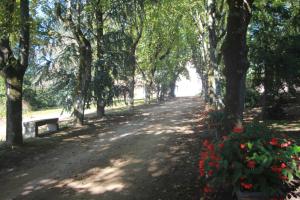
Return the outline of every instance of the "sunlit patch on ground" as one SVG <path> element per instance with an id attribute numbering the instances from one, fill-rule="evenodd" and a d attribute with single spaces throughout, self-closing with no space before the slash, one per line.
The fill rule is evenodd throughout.
<path id="1" fill-rule="evenodd" d="M 140 162 L 137 160 L 115 160 L 111 162 L 111 166 L 104 168 L 95 167 L 82 174 L 76 175 L 76 177 L 64 180 L 59 182 L 55 187 L 62 188 L 66 188 L 66 189 L 70 188 L 80 193 L 84 193 L 88 192 L 95 195 L 104 193 L 108 191 L 112 191 L 119 192 L 127 186 L 125 182 L 122 180 L 122 176 L 124 176 L 124 172 L 121 168 L 129 164 Z"/>

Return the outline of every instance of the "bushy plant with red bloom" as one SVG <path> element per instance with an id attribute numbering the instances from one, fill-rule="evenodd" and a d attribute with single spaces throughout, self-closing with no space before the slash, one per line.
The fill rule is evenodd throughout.
<path id="1" fill-rule="evenodd" d="M 235 126 L 232 131 L 234 133 L 242 133 L 244 130 L 245 129 L 241 126 Z"/>
<path id="2" fill-rule="evenodd" d="M 261 124 L 250 124 L 247 127 L 233 130 L 227 137 L 214 142 L 204 141 L 202 147 L 199 164 L 200 175 L 203 182 L 217 188 L 223 185 L 230 185 L 237 191 L 250 191 L 261 192 L 270 197 L 278 196 L 282 196 L 287 187 L 291 182 L 300 177 L 298 165 L 298 160 L 300 151 L 300 147 L 296 145 L 293 141 L 287 138 L 280 137 Z"/>

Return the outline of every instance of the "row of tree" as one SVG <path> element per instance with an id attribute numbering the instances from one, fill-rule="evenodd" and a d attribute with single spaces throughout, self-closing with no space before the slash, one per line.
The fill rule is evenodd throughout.
<path id="1" fill-rule="evenodd" d="M 162 100 L 167 96 L 175 96 L 175 83 L 181 74 L 187 74 L 185 67 L 188 57 L 188 52 L 186 48 L 184 31 L 180 28 L 182 21 L 182 11 L 184 4 L 177 5 L 170 1 L 159 2 L 148 0 L 115 1 L 109 0 L 47 1 L 42 1 L 8 1 L 1 4 L 1 43 L 1 72 L 5 80 L 7 101 L 7 134 L 6 141 L 10 144 L 22 144 L 22 113 L 23 83 L 24 77 L 31 83 L 33 88 L 46 88 L 47 96 L 60 102 L 56 105 L 61 105 L 73 111 L 76 122 L 84 124 L 84 110 L 92 104 L 97 106 L 97 116 L 102 117 L 105 112 L 105 107 L 113 103 L 114 97 L 123 96 L 132 111 L 134 104 L 134 91 L 138 78 L 142 79 L 145 89 L 145 101 L 148 103 L 155 92 L 158 100 Z M 19 35 L 20 41 L 16 40 Z"/>
<path id="2" fill-rule="evenodd" d="M 227 129 L 242 121 L 245 99 L 252 99 L 258 95 L 259 89 L 264 88 L 262 103 L 266 114 L 274 101 L 281 93 L 283 87 L 288 88 L 287 93 L 293 95 L 299 80 L 299 1 L 265 0 L 261 1 L 247 0 L 160 0 L 50 0 L 31 1 L 25 0 L 8 0 L 0 3 L 0 49 L 0 70 L 6 84 L 7 108 L 7 142 L 13 144 L 22 144 L 22 105 L 23 79 L 33 87 L 47 92 L 47 96 L 59 105 L 73 111 L 76 121 L 84 124 L 84 110 L 92 104 L 96 105 L 98 118 L 105 114 L 105 107 L 111 104 L 116 97 L 123 96 L 132 111 L 134 104 L 134 89 L 141 79 L 145 89 L 145 100 L 148 104 L 154 93 L 158 100 L 163 100 L 166 96 L 175 97 L 176 82 L 181 75 L 188 75 L 185 67 L 187 62 L 192 62 L 202 81 L 202 93 L 205 101 L 212 107 L 225 110 Z M 253 105 L 260 101 L 258 97 Z M 31 96 L 25 95 L 27 100 Z"/>
<path id="3" fill-rule="evenodd" d="M 207 103 L 217 109 L 224 108 L 225 114 L 225 132 L 237 123 L 241 123 L 243 119 L 243 113 L 245 106 L 245 99 L 248 106 L 262 106 L 264 119 L 270 118 L 273 112 L 279 113 L 282 100 L 289 101 L 296 98 L 296 90 L 299 85 L 300 70 L 299 49 L 300 36 L 299 27 L 299 22 L 300 2 L 292 0 L 286 1 L 278 0 L 248 1 L 230 0 L 225 1 L 205 0 L 207 1 L 195 2 L 196 6 L 191 11 L 191 16 L 195 25 L 189 32 L 189 42 L 191 49 L 191 56 L 198 73 L 202 80 L 203 88 L 203 94 Z"/>

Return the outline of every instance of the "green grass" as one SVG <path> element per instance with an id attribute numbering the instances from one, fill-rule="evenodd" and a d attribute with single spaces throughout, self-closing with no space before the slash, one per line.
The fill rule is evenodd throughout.
<path id="1" fill-rule="evenodd" d="M 63 108 L 61 107 L 59 108 L 51 108 L 34 111 L 27 110 L 23 110 L 23 117 L 26 118 L 44 116 L 42 115 L 60 114 L 63 110 Z M 119 111 L 123 111 L 127 109 L 127 107 L 123 101 L 117 100 L 119 101 L 115 101 L 115 102 L 113 105 L 106 108 L 107 111 L 117 112 Z M 6 110 L 5 105 L 1 104 L 0 107 L 0 118 L 5 118 L 6 112 Z M 144 104 L 144 100 L 142 99 L 137 99 L 133 101 L 136 107 L 137 106 Z M 96 110 L 96 106 L 94 105 L 92 105 L 90 109 L 86 110 L 88 112 L 92 112 Z M 68 111 L 63 111 L 66 112 Z"/>

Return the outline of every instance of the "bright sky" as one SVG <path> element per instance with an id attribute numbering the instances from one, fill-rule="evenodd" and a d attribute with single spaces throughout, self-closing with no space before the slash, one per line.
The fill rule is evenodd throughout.
<path id="1" fill-rule="evenodd" d="M 179 97 L 186 96 L 193 96 L 197 95 L 201 93 L 201 87 L 202 89 L 201 83 L 202 85 L 201 80 L 198 75 L 195 68 L 189 63 L 187 64 L 187 68 L 189 72 L 190 79 L 189 80 L 185 79 L 187 78 L 181 77 L 181 80 L 177 82 L 177 86 L 175 94 Z"/>

